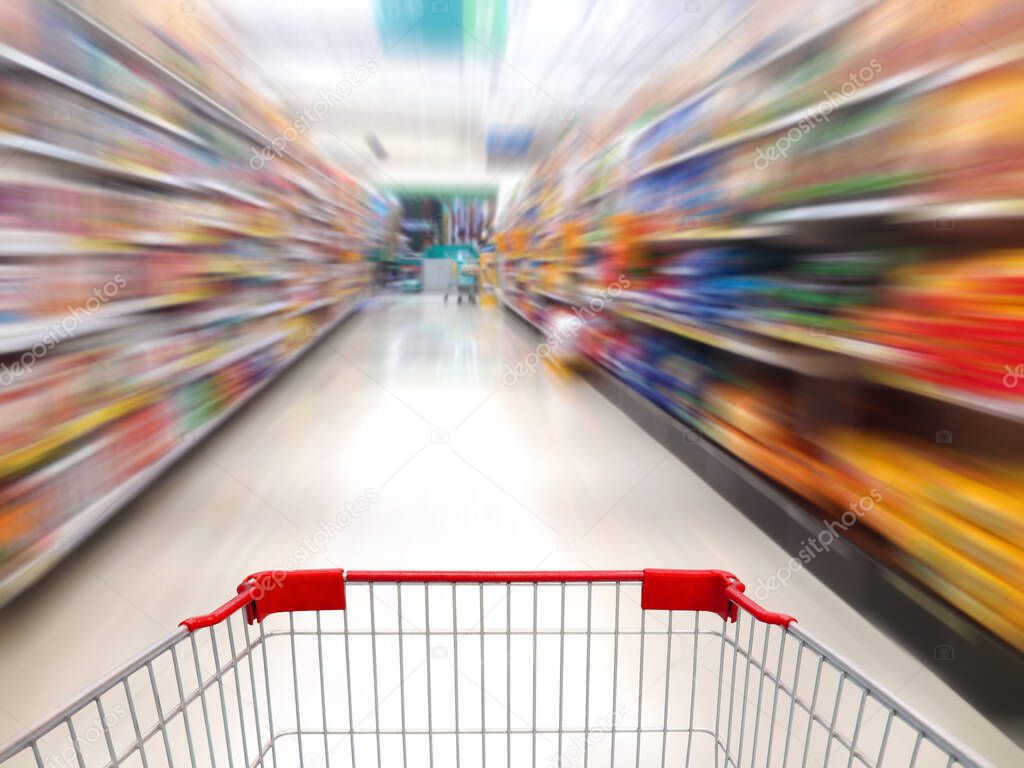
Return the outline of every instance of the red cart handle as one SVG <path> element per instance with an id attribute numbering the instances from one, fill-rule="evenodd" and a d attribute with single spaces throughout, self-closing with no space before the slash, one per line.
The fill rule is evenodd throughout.
<path id="1" fill-rule="evenodd" d="M 733 574 L 719 570 L 570 571 L 523 572 L 480 572 L 350 571 L 346 574 L 341 568 L 298 571 L 264 571 L 250 575 L 238 586 L 238 594 L 212 613 L 187 619 L 180 624 L 193 631 L 220 623 L 244 606 L 249 624 L 279 612 L 345 609 L 345 583 L 497 583 L 642 582 L 641 605 L 643 610 L 705 611 L 716 613 L 725 620 L 736 621 L 739 607 L 762 622 L 785 626 L 794 621 L 791 616 L 767 611 L 744 592 L 745 586 Z"/>

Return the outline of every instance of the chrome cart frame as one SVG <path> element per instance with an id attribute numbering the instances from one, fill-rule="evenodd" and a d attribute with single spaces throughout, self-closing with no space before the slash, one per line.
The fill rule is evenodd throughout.
<path id="1" fill-rule="evenodd" d="M 242 581 L 236 596 L 212 613 L 187 620 L 173 633 L 126 663 L 52 716 L 0 750 L 0 768 L 111 768 L 124 765 L 157 768 L 436 766 L 724 766 L 871 766 L 984 766 L 985 762 L 933 727 L 898 699 L 802 630 L 791 617 L 766 611 L 751 599 L 735 576 L 721 571 L 508 572 L 380 572 L 325 570 L 257 573 Z"/>

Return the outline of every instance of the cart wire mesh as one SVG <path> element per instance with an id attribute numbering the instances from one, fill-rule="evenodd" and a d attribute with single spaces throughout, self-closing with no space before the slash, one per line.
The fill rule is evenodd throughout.
<path id="1" fill-rule="evenodd" d="M 191 621 L 127 663 L 69 705 L 0 751 L 0 768 L 244 768 L 491 767 L 571 768 L 679 766 L 923 767 L 980 766 L 986 763 L 940 733 L 793 623 L 763 621 L 748 611 L 754 605 L 733 580 L 725 610 L 645 610 L 644 572 L 618 574 L 550 574 L 545 578 L 460 575 L 351 573 L 341 580 L 343 610 L 313 610 L 324 602 L 316 596 L 270 604 L 288 591 L 283 588 L 261 607 L 251 578 L 219 613 Z"/>

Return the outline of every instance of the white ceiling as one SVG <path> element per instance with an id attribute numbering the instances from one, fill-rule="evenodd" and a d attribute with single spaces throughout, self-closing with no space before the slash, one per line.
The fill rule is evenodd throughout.
<path id="1" fill-rule="evenodd" d="M 584 126 L 615 109 L 652 70 L 676 61 L 715 2 L 704 0 L 701 10 L 680 0 L 508 0 L 508 39 L 504 53 L 478 46 L 465 56 L 426 55 L 412 34 L 383 51 L 377 24 L 377 0 L 205 0 L 225 17 L 244 56 L 298 108 L 313 106 L 321 89 L 330 90 L 357 66 L 371 59 L 379 68 L 315 124 L 309 135 L 329 156 L 355 158 L 385 184 L 500 184 L 523 173 L 524 162 L 505 157 L 487 162 L 486 139 L 489 129 L 528 128 L 538 137 L 530 157 L 541 156 L 575 115 Z M 383 161 L 373 157 L 364 137 L 375 133 L 389 156 Z"/>

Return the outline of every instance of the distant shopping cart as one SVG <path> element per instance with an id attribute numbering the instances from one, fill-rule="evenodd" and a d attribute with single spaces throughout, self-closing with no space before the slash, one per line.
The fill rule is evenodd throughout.
<path id="1" fill-rule="evenodd" d="M 455 293 L 457 297 L 457 303 L 461 303 L 464 296 L 470 303 L 476 303 L 479 291 L 479 263 L 455 259 L 453 263 L 452 277 L 443 298 L 446 304 L 450 293 Z"/>
<path id="2" fill-rule="evenodd" d="M 260 572 L 245 579 L 232 599 L 208 615 L 188 619 L 175 631 L 119 668 L 68 705 L 0 751 L 0 766 L 244 768 L 428 766 L 699 766 L 873 766 L 980 766 L 985 764 L 805 632 L 788 616 L 767 611 L 751 600 L 736 577 L 721 571 L 502 572 L 387 572 L 321 570 Z"/>

